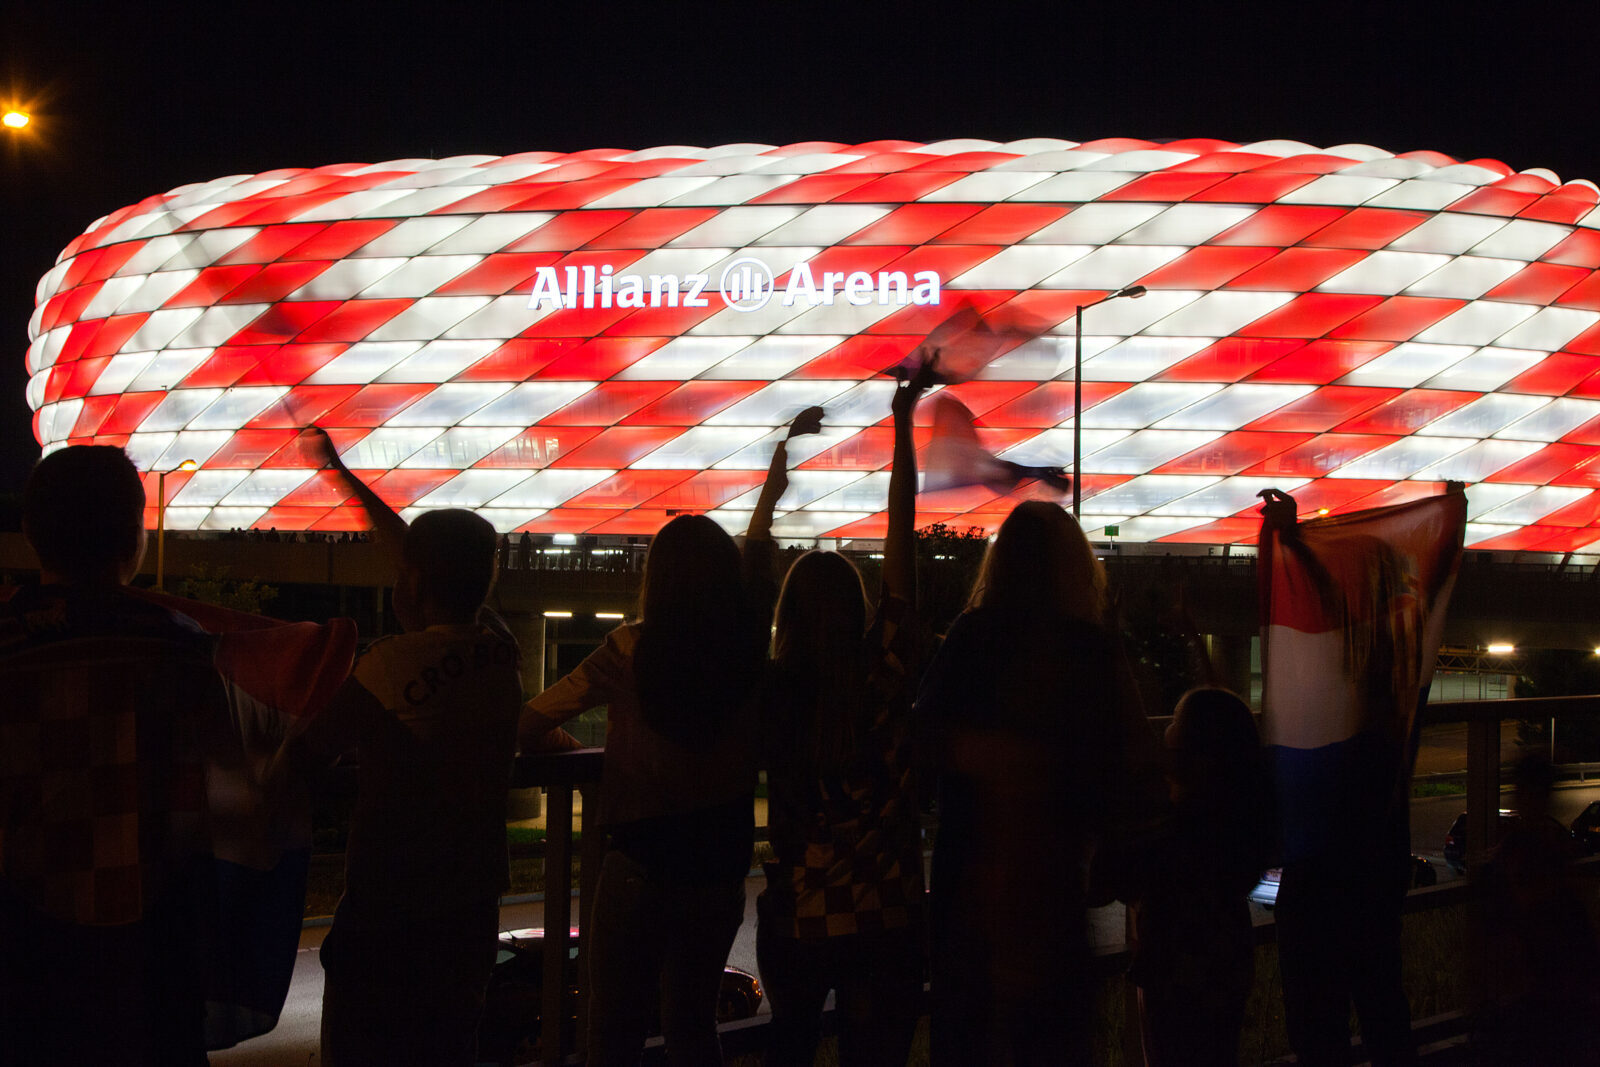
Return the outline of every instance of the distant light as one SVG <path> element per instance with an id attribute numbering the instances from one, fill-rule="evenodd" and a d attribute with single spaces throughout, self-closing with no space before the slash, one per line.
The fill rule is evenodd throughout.
<path id="1" fill-rule="evenodd" d="M 542 613 L 545 618 L 572 618 L 572 611 L 567 611 L 546 610 Z"/>
<path id="2" fill-rule="evenodd" d="M 177 464 L 176 470 L 189 471 L 196 469 L 198 465 L 193 459 L 186 459 Z"/>
<path id="3" fill-rule="evenodd" d="M 1318 508 L 1317 514 L 1320 516 L 1325 516 L 1329 514 L 1330 510 L 1326 507 Z"/>
<path id="4" fill-rule="evenodd" d="M 1486 651 L 1492 655 L 1506 655 L 1514 653 L 1516 650 L 1514 644 L 1504 643 L 1493 643 L 1486 646 Z"/>
<path id="5" fill-rule="evenodd" d="M 624 613 L 616 612 L 597 612 L 593 615 L 596 619 L 609 620 L 620 620 L 625 618 Z"/>
<path id="6" fill-rule="evenodd" d="M 557 545 L 575 545 L 577 542 L 576 535 L 572 534 L 564 534 L 558 533 L 553 536 L 552 542 Z"/>
<path id="7" fill-rule="evenodd" d="M 27 113 L 15 110 L 7 110 L 0 119 L 6 127 L 14 129 L 22 129 L 30 123 L 30 117 Z"/>

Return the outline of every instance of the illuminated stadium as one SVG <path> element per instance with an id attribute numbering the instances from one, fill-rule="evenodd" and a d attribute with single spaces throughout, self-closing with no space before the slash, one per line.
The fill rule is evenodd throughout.
<path id="1" fill-rule="evenodd" d="M 673 512 L 700 511 L 742 529 L 782 424 L 807 405 L 826 408 L 824 433 L 795 440 L 795 470 L 774 531 L 788 539 L 880 537 L 890 455 L 888 369 L 960 306 L 1029 319 L 1043 330 L 945 391 L 972 411 L 983 447 L 1020 465 L 1073 467 L 1076 308 L 1135 285 L 1148 292 L 1084 312 L 1081 416 L 1083 523 L 1093 537 L 1110 525 L 1123 542 L 1251 543 L 1259 490 L 1292 492 L 1303 514 L 1349 511 L 1436 493 L 1445 479 L 1468 482 L 1472 548 L 1594 552 L 1600 529 L 1600 215 L 1595 184 L 1425 151 L 1396 154 L 1366 145 L 1043 140 L 753 144 L 402 160 L 234 175 L 152 196 L 93 223 L 39 283 L 27 358 L 36 436 L 46 450 L 77 443 L 122 444 L 144 470 L 170 471 L 168 527 L 352 530 L 364 520 L 296 444 L 298 426 L 327 427 L 347 461 L 398 508 L 474 507 L 505 532 L 651 534 Z M 994 528 L 1015 499 L 978 484 L 923 494 L 918 522 Z"/>

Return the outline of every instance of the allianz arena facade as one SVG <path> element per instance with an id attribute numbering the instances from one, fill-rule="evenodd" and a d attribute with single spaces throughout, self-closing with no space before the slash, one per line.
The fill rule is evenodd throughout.
<path id="1" fill-rule="evenodd" d="M 781 425 L 809 404 L 826 408 L 825 433 L 794 442 L 795 471 L 775 531 L 791 539 L 880 537 L 890 455 L 888 368 L 962 303 L 1019 314 L 1049 328 L 950 390 L 974 413 L 984 446 L 1018 464 L 1072 467 L 1076 307 L 1133 284 L 1149 292 L 1089 309 L 1083 325 L 1083 523 L 1092 536 L 1113 525 L 1119 540 L 1222 544 L 1254 541 L 1257 492 L 1270 486 L 1294 494 L 1303 514 L 1354 510 L 1436 493 L 1445 479 L 1468 482 L 1470 547 L 1554 552 L 1600 549 L 1600 220 L 1594 184 L 1433 153 L 1267 143 L 1027 140 L 651 148 L 349 164 L 231 176 L 150 197 L 92 224 L 39 283 L 27 362 L 36 436 L 45 450 L 78 443 L 120 444 L 149 472 L 198 463 L 167 478 L 169 527 L 346 530 L 364 525 L 358 510 L 300 451 L 297 427 L 324 425 L 344 455 L 399 510 L 470 506 L 507 531 L 647 535 L 675 512 L 700 511 L 742 529 Z M 1014 501 L 977 485 L 920 496 L 919 521 L 994 528 Z"/>

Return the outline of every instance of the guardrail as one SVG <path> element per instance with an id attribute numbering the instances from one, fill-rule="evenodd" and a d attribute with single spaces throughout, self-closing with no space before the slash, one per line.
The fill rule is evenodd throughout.
<path id="1" fill-rule="evenodd" d="M 578 955 L 581 959 L 587 947 L 588 920 L 603 849 L 602 835 L 598 831 L 598 792 L 604 760 L 602 748 L 517 758 L 512 785 L 517 788 L 538 787 L 546 791 L 545 891 L 545 941 L 542 1019 L 570 1018 L 569 990 L 561 972 L 572 945 L 573 896 L 560 888 L 571 884 L 573 799 L 575 793 L 582 796 L 580 872 L 576 899 Z M 1500 796 L 1500 723 L 1510 719 L 1543 720 L 1600 714 L 1600 694 L 1588 696 L 1441 702 L 1423 707 L 1422 724 L 1466 723 L 1468 730 L 1467 806 L 1468 818 L 1468 871 L 1481 870 L 1484 857 L 1498 840 Z M 542 1026 L 541 1063 L 565 1064 L 570 1053 L 581 1053 L 587 1014 L 587 979 L 580 965 L 575 1048 L 566 1048 L 562 1026 Z M 1408 914 L 1453 906 L 1472 899 L 1476 885 L 1469 881 L 1413 890 L 1405 904 Z M 1456 1039 L 1467 1033 L 1468 1018 L 1464 1012 L 1453 1012 L 1418 1021 L 1413 1028 L 1420 1043 Z M 1096 952 L 1095 971 L 1105 979 L 1124 973 L 1132 958 L 1127 945 Z M 753 1039 L 762 1025 L 753 1019 L 726 1027 L 725 1033 Z M 1275 927 L 1270 921 L 1257 927 L 1258 943 L 1275 941 Z M 1129 1056 L 1137 1052 L 1137 1026 L 1129 1026 Z M 1600 860 L 1588 860 L 1582 865 L 1588 874 L 1600 873 Z M 1468 944 L 1467 951 L 1475 954 L 1479 947 Z"/>
<path id="2" fill-rule="evenodd" d="M 1468 743 L 1466 789 L 1468 869 L 1478 866 L 1499 838 L 1497 813 L 1499 808 L 1501 755 L 1500 744 L 1500 723 L 1512 719 L 1544 721 L 1554 718 L 1588 716 L 1600 713 L 1600 695 L 1438 702 L 1425 705 L 1421 712 L 1422 725 L 1466 723 Z"/>
<path id="3" fill-rule="evenodd" d="M 571 945 L 572 894 L 565 888 L 571 884 L 573 800 L 575 791 L 582 797 L 578 901 L 578 959 L 583 960 L 591 927 L 588 919 L 603 854 L 602 834 L 598 830 L 599 792 L 604 749 L 590 748 L 570 752 L 518 757 L 513 770 L 512 788 L 541 787 L 545 792 L 546 833 L 544 858 L 545 892 L 541 1019 L 548 1024 L 541 1027 L 541 1064 L 564 1064 L 566 1057 L 562 1019 L 568 1018 L 566 967 Z M 582 1052 L 588 1012 L 588 980 L 585 966 L 578 966 L 576 1050 Z"/>

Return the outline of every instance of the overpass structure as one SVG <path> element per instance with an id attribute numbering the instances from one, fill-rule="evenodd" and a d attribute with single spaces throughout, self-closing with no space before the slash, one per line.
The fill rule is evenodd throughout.
<path id="1" fill-rule="evenodd" d="M 1445 646 L 1481 658 L 1490 645 L 1508 644 L 1518 648 L 1600 649 L 1600 568 L 1590 563 L 1520 562 L 1500 554 L 1468 551 L 1462 563 L 1445 636 Z M 381 633 L 390 574 L 374 546 L 359 542 L 275 542 L 230 538 L 168 536 L 166 568 L 169 587 L 187 578 L 253 580 L 282 588 L 301 589 L 328 613 L 354 616 L 365 633 Z M 641 545 L 596 550 L 580 545 L 573 548 L 535 550 L 525 561 L 514 552 L 499 574 L 495 606 L 512 620 L 573 619 L 568 626 L 578 635 L 585 620 L 601 616 L 601 632 L 612 624 L 606 618 L 631 611 L 638 594 Z M 1107 548 L 1104 558 L 1111 580 L 1127 603 L 1138 597 L 1169 598 L 1179 586 L 1197 631 L 1236 641 L 1258 633 L 1255 561 L 1252 555 L 1120 553 Z M 37 564 L 21 534 L 0 533 L 0 581 L 28 581 Z M 145 574 L 152 576 L 153 558 L 146 557 Z M 1452 661 L 1440 669 L 1464 669 Z"/>

